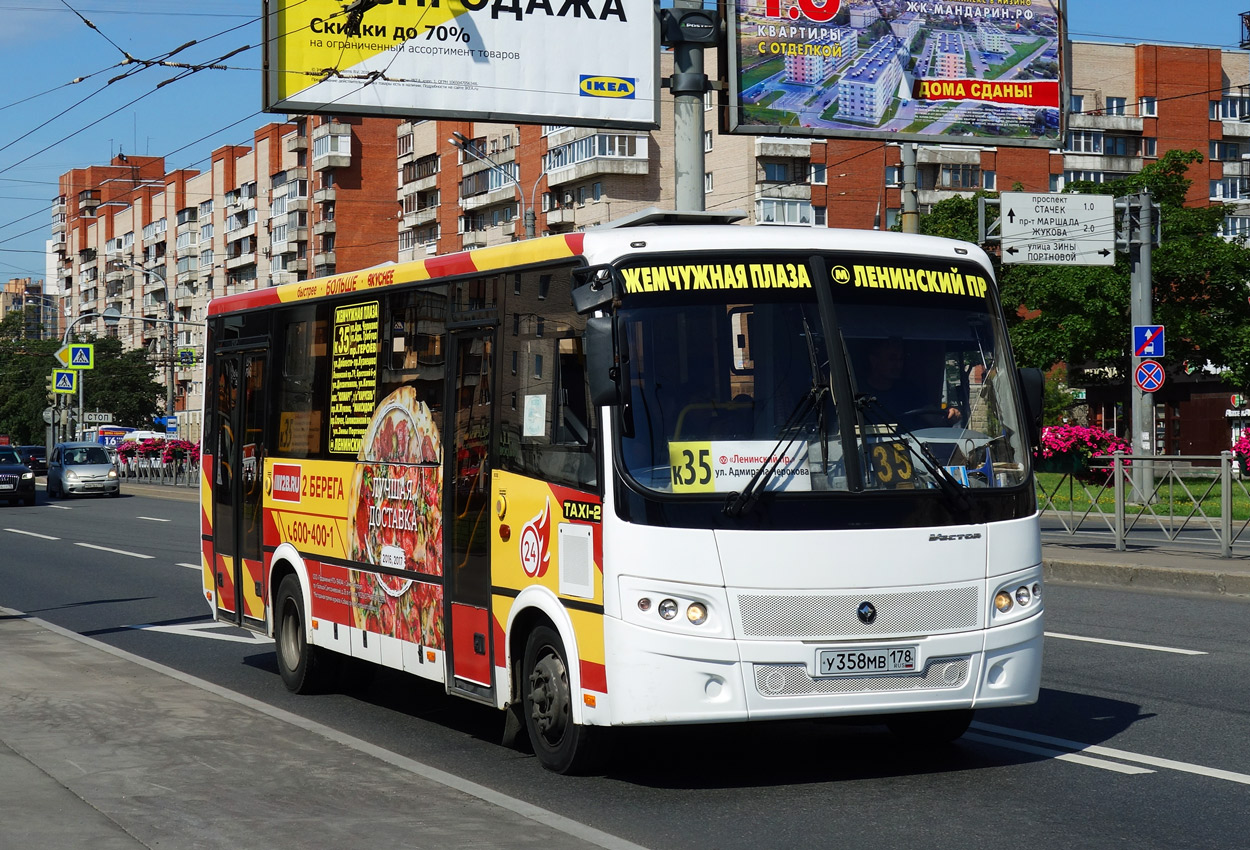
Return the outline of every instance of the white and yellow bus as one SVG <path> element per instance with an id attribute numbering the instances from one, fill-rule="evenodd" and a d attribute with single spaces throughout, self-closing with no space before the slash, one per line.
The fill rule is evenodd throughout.
<path id="1" fill-rule="evenodd" d="M 511 732 L 525 731 L 544 767 L 565 773 L 586 769 L 607 727 L 871 715 L 917 741 L 948 741 L 964 733 L 976 708 L 1028 704 L 1038 695 L 1042 656 L 1042 564 L 1030 459 L 1040 423 L 1041 373 L 1015 368 L 988 258 L 979 248 L 961 242 L 890 233 L 704 224 L 650 224 L 638 222 L 265 288 L 210 303 L 202 495 L 204 591 L 217 619 L 273 636 L 284 683 L 297 693 L 331 687 L 344 658 L 360 659 L 442 683 L 448 692 L 507 710 Z"/>

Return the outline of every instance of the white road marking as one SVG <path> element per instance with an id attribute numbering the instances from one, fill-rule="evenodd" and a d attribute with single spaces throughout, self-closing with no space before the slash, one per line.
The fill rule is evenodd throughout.
<path id="1" fill-rule="evenodd" d="M 1209 654 L 1202 651 L 1119 641 L 1059 633 L 1045 632 L 1046 637 L 1092 643 L 1177 654 L 1194 656 Z"/>
<path id="2" fill-rule="evenodd" d="M 1089 744 L 977 722 L 971 725 L 977 729 L 1022 739 L 1044 743 L 1120 760 L 1230 781 L 1241 784 L 1250 785 L 1250 775 L 1173 760 L 1135 753 L 1119 749 Z"/>
<path id="3" fill-rule="evenodd" d="M 135 518 L 142 520 L 157 522 L 171 522 L 170 519 L 145 516 L 138 516 Z"/>
<path id="4" fill-rule="evenodd" d="M 68 506 L 57 504 L 47 504 L 46 507 L 55 509 L 64 510 L 72 510 L 72 508 Z"/>
<path id="5" fill-rule="evenodd" d="M 182 562 L 180 562 L 175 565 L 177 566 L 184 567 L 198 571 L 202 571 L 202 565 Z"/>
<path id="6" fill-rule="evenodd" d="M 6 528 L 5 530 L 12 533 L 48 540 L 59 540 L 62 538 L 24 530 L 11 528 Z"/>
<path id="7" fill-rule="evenodd" d="M 1078 764 L 1130 775 L 1147 774 L 1155 772 L 1146 768 L 1120 764 L 1060 750 L 1042 747 L 1021 742 L 971 733 L 966 733 L 962 738 L 1005 748 Z"/>
<path id="8" fill-rule="evenodd" d="M 127 551 L 88 543 L 76 542 L 74 545 L 86 548 L 142 559 L 151 559 L 155 556 Z"/>
<path id="9" fill-rule="evenodd" d="M 257 643 L 267 643 L 269 638 L 248 632 L 241 634 L 225 634 L 218 631 L 224 629 L 237 629 L 234 625 L 212 622 L 160 626 L 149 624 L 132 625 L 127 628 L 205 638 L 230 642 Z"/>

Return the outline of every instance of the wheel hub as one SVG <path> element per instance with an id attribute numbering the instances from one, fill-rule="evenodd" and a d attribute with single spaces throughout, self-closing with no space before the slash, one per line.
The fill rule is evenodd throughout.
<path id="1" fill-rule="evenodd" d="M 546 740 L 556 744 L 563 736 L 569 719 L 570 699 L 566 667 L 558 656 L 546 655 L 536 663 L 529 680 L 533 719 L 536 727 Z"/>

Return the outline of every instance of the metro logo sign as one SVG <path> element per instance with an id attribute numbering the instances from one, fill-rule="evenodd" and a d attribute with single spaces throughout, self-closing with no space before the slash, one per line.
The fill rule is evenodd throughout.
<path id="1" fill-rule="evenodd" d="M 285 464 L 275 464 L 273 468 L 272 485 L 272 497 L 276 500 L 296 503 L 300 502 L 301 490 L 301 465 Z"/>
<path id="2" fill-rule="evenodd" d="M 840 0 L 798 0 L 788 8 L 787 12 L 783 15 L 781 7 L 782 0 L 765 0 L 765 16 L 772 18 L 788 18 L 796 21 L 801 15 L 816 23 L 825 23 L 831 21 L 836 15 L 840 8 Z"/>

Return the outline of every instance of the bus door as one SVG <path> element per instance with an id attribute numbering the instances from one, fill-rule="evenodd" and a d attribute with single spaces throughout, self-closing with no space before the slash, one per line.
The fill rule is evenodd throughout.
<path id="1" fill-rule="evenodd" d="M 444 520 L 446 617 L 449 624 L 448 661 L 449 665 L 448 690 L 493 701 L 493 659 L 490 602 L 491 459 L 495 393 L 493 376 L 496 330 L 479 328 L 451 333 L 451 361 L 456 368 L 449 411 L 451 438 L 444 451 L 446 491 Z"/>
<path id="2" fill-rule="evenodd" d="M 215 394 L 215 407 L 217 442 L 213 454 L 213 526 L 217 619 L 264 630 L 265 623 L 265 581 L 262 504 L 264 468 L 266 351 L 249 351 L 218 352 Z"/>

